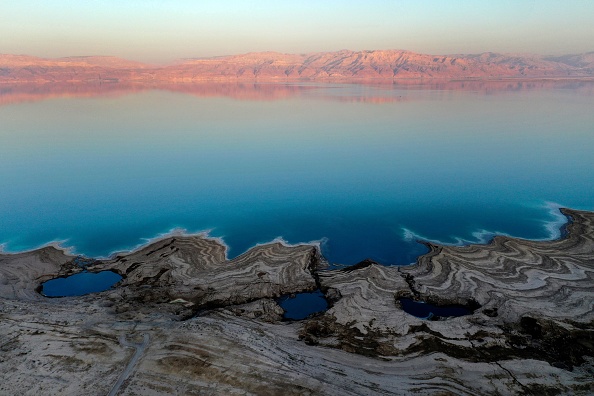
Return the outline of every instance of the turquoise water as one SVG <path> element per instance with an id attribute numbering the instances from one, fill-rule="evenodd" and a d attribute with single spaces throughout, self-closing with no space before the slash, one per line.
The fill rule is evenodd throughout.
<path id="1" fill-rule="evenodd" d="M 57 241 L 80 254 L 97 257 L 132 248 L 178 227 L 189 232 L 209 231 L 210 235 L 220 237 L 228 244 L 231 258 L 253 246 L 280 237 L 291 243 L 318 241 L 331 263 L 354 264 L 368 257 L 385 264 L 408 264 L 426 250 L 416 238 L 452 243 L 485 242 L 495 233 L 538 239 L 556 237 L 564 218 L 555 210 L 558 206 L 594 210 L 594 90 L 588 85 L 537 88 L 455 89 L 351 85 L 307 85 L 299 86 L 255 86 L 255 95 L 190 94 L 159 90 L 86 97 L 65 97 L 0 105 L 0 240 L 6 251 L 21 251 Z"/>

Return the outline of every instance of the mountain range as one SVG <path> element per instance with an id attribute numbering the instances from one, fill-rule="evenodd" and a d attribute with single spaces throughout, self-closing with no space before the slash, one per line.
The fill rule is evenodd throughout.
<path id="1" fill-rule="evenodd" d="M 214 81 L 334 81 L 359 80 L 444 79 L 448 80 L 467 79 L 529 79 L 552 78 L 594 78 L 594 52 L 557 56 L 547 56 L 527 54 L 502 54 L 489 52 L 478 54 L 430 55 L 401 50 L 388 50 L 358 51 L 340 50 L 342 51 L 301 54 L 285 54 L 274 52 L 263 52 L 207 58 L 184 59 L 167 66 L 156 66 L 109 56 L 80 56 L 50 59 L 23 55 L 0 54 L 0 83 L 33 82 L 37 83 L 60 82 L 164 82 L 168 83 Z"/>

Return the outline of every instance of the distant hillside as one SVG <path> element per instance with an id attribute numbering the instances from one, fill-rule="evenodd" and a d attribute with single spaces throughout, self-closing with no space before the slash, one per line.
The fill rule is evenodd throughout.
<path id="1" fill-rule="evenodd" d="M 169 66 L 157 67 L 114 57 L 100 57 L 94 56 L 47 59 L 21 55 L 0 55 L 0 82 L 87 82 L 91 81 L 146 82 L 249 81 L 373 80 L 414 79 L 475 79 L 590 78 L 594 77 L 594 52 L 556 57 L 536 55 L 487 53 L 467 55 L 430 55 L 398 50 L 354 51 L 343 51 L 302 54 L 286 54 L 267 52 L 199 59 L 186 59 Z"/>
<path id="2" fill-rule="evenodd" d="M 84 63 L 90 66 L 97 66 L 110 68 L 129 69 L 140 69 L 151 68 L 152 66 L 139 62 L 124 59 L 112 56 L 76 56 L 72 57 L 68 57 L 57 59 L 63 62 Z"/>
<path id="3" fill-rule="evenodd" d="M 594 52 L 589 52 L 589 53 L 573 55 L 568 55 L 556 57 L 548 57 L 544 58 L 544 59 L 560 63 L 563 63 L 574 67 L 581 68 L 589 69 L 591 73 L 594 72 Z"/>
<path id="4" fill-rule="evenodd" d="M 125 69 L 143 69 L 151 66 L 139 62 L 132 61 L 112 56 L 77 56 L 49 59 L 25 55 L 0 54 L 0 67 L 5 68 L 34 67 L 93 67 L 97 66 L 110 68 Z"/>

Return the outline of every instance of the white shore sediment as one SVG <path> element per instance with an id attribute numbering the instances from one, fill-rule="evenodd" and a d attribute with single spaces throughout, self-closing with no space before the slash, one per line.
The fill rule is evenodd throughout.
<path id="1" fill-rule="evenodd" d="M 221 241 L 202 235 L 167 235 L 134 250 L 89 263 L 88 271 L 114 270 L 124 277 L 115 287 L 105 292 L 78 297 L 46 299 L 37 292 L 42 281 L 80 271 L 72 255 L 54 246 L 16 254 L 0 254 L 0 394 L 55 394 L 106 395 L 121 377 L 120 395 L 200 394 L 342 394 L 349 395 L 372 394 L 590 394 L 594 393 L 594 212 L 562 210 L 572 221 L 563 237 L 553 241 L 527 241 L 498 235 L 487 245 L 445 246 L 428 243 L 430 251 L 408 267 L 384 267 L 369 260 L 344 269 L 326 270 L 317 244 L 290 245 L 280 241 L 259 245 L 230 260 Z M 282 322 L 282 310 L 274 300 L 280 295 L 321 289 L 330 303 L 330 310 L 302 321 Z M 470 316 L 428 321 L 404 313 L 397 299 L 407 297 L 440 305 L 461 304 L 474 310 Z"/>

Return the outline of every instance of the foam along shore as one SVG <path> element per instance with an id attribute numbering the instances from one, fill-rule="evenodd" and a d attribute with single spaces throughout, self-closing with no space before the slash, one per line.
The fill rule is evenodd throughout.
<path id="1" fill-rule="evenodd" d="M 224 244 L 200 235 L 169 236 L 132 251 L 103 260 L 88 260 L 87 271 L 113 270 L 121 275 L 122 281 L 103 293 L 55 299 L 45 298 L 36 291 L 43 281 L 81 271 L 73 256 L 53 246 L 16 254 L 0 254 L 0 394 L 107 394 L 125 371 L 127 379 L 118 389 L 119 394 L 166 394 L 177 393 L 328 394 L 443 393 L 466 394 L 586 394 L 594 392 L 591 380 L 594 369 L 594 213 L 562 209 L 563 214 L 571 219 L 562 238 L 551 241 L 531 241 L 499 236 L 485 245 L 447 246 L 428 243 L 429 251 L 411 267 L 385 267 L 368 260 L 344 269 L 327 270 L 317 245 L 289 245 L 277 242 L 257 246 L 229 261 Z M 283 312 L 275 297 L 320 289 L 329 303 L 329 310 L 300 321 L 282 321 Z M 403 297 L 440 306 L 455 304 L 470 307 L 471 315 L 426 321 L 404 312 L 399 302 Z"/>
<path id="2" fill-rule="evenodd" d="M 492 231 L 481 229 L 475 231 L 471 233 L 473 239 L 460 237 L 452 237 L 452 241 L 446 241 L 428 238 L 413 231 L 407 228 L 403 227 L 402 232 L 403 239 L 407 241 L 415 241 L 424 242 L 437 245 L 458 246 L 477 244 L 488 244 L 494 237 L 498 236 L 515 237 L 512 235 L 497 231 Z M 530 238 L 534 241 L 544 241 L 558 239 L 562 236 L 563 229 L 567 222 L 567 217 L 561 212 L 562 206 L 552 202 L 547 202 L 541 207 L 547 210 L 551 219 L 542 221 L 543 226 L 546 230 L 548 235 L 543 238 Z"/>

